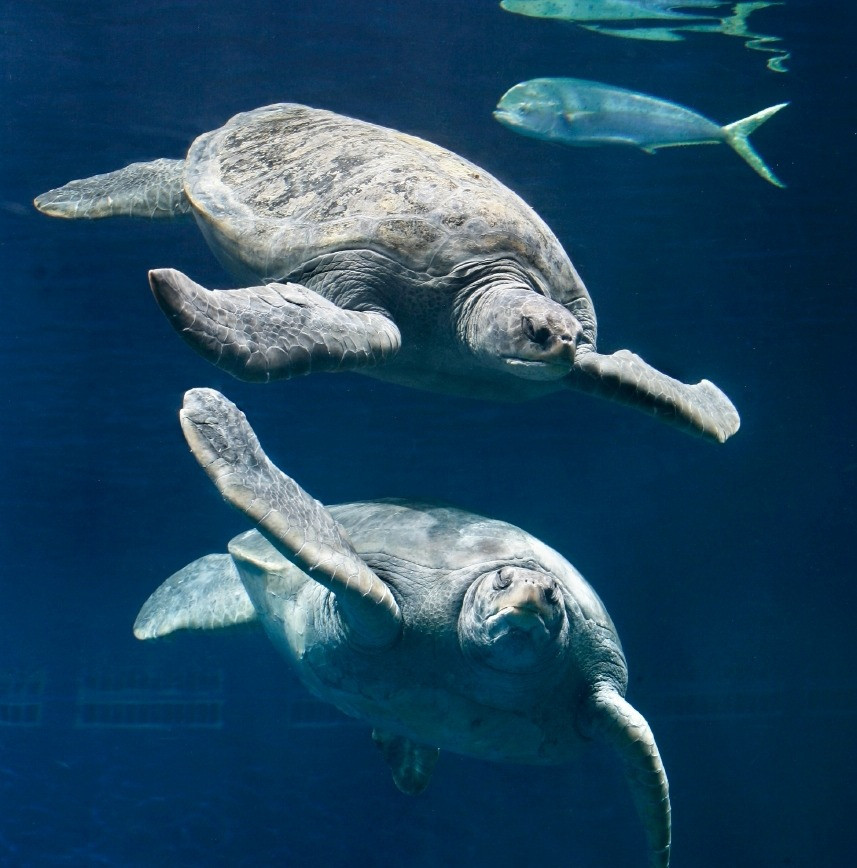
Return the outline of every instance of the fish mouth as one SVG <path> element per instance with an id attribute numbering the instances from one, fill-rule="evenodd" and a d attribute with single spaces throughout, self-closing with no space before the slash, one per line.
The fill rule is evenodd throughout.
<path id="1" fill-rule="evenodd" d="M 520 124 L 517 117 L 513 112 L 499 107 L 493 111 L 493 117 L 500 123 L 510 126 L 516 126 Z"/>

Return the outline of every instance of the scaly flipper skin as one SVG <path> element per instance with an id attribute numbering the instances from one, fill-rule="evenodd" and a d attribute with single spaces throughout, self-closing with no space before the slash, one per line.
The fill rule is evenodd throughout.
<path id="1" fill-rule="evenodd" d="M 298 284 L 271 284 L 232 290 L 209 291 L 173 268 L 150 271 L 149 281 L 156 300 L 174 327 L 189 345 L 209 361 L 241 380 L 259 382 L 288 378 L 312 372 L 344 371 L 383 364 L 398 351 L 401 339 L 398 327 L 383 314 L 346 310 L 337 306 L 316 292 Z"/>
<path id="2" fill-rule="evenodd" d="M 171 218 L 191 213 L 191 207 L 183 191 L 182 180 L 185 160 L 158 159 L 150 162 L 132 164 L 122 169 L 73 181 L 38 196 L 34 201 L 35 208 L 50 216 L 71 219 L 95 219 L 119 216 L 130 216 L 150 218 Z"/>
<path id="3" fill-rule="evenodd" d="M 621 350 L 611 355 L 603 355 L 580 347 L 576 357 L 574 370 L 565 380 L 570 387 L 602 397 L 635 406 L 663 420 L 689 431 L 723 443 L 740 428 L 740 418 L 733 404 L 721 390 L 707 379 L 693 385 L 685 384 L 666 375 L 644 362 L 639 356 L 627 350 Z"/>
<path id="4" fill-rule="evenodd" d="M 290 561 L 335 594 L 344 625 L 352 642 L 366 648 L 386 648 L 397 640 L 401 630 L 401 613 L 389 589 L 357 554 L 341 528 L 322 504 L 312 498 L 299 486 L 269 461 L 242 412 L 218 392 L 208 389 L 193 389 L 186 393 L 180 416 L 181 426 L 193 454 L 225 499 L 245 514 L 265 537 Z"/>
<path id="5" fill-rule="evenodd" d="M 150 596 L 136 618 L 133 629 L 135 637 L 142 640 L 158 638 L 182 629 L 214 629 L 255 621 L 257 617 L 252 603 L 246 592 L 232 557 L 227 554 L 211 554 L 198 559 L 172 575 Z"/>
<path id="6" fill-rule="evenodd" d="M 582 729 L 588 734 L 615 749 L 623 765 L 638 814 L 645 828 L 649 846 L 651 868 L 668 868 L 670 860 L 671 836 L 671 809 L 667 776 L 652 732 L 645 718 L 610 686 L 595 690 L 581 711 L 580 719 Z"/>

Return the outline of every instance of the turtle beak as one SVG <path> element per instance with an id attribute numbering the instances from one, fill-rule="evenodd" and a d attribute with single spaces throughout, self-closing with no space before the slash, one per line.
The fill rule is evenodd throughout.
<path id="1" fill-rule="evenodd" d="M 559 317 L 552 312 L 541 325 L 534 317 L 526 315 L 522 316 L 522 329 L 527 338 L 540 348 L 539 361 L 549 364 L 564 365 L 571 367 L 574 363 L 578 340 L 582 333 L 582 327 L 576 319 L 570 316 Z"/>
<path id="2" fill-rule="evenodd" d="M 551 611 L 545 600 L 541 589 L 531 584 L 527 583 L 515 587 L 514 592 L 504 596 L 501 607 L 497 614 L 503 618 L 508 624 L 516 629 L 532 632 L 537 629 L 545 630 L 545 620 L 550 617 Z"/>
<path id="3" fill-rule="evenodd" d="M 578 323 L 574 323 L 574 327 L 565 329 L 560 333 L 553 336 L 546 356 L 546 360 L 555 361 L 558 363 L 565 363 L 572 367 L 574 363 L 577 347 L 577 343 L 582 331 Z"/>
<path id="4" fill-rule="evenodd" d="M 528 634 L 531 638 L 540 642 L 549 640 L 551 632 L 548 625 L 556 620 L 556 593 L 554 589 L 548 590 L 530 582 L 518 582 L 513 585 L 497 599 L 495 613 L 488 618 L 489 628 L 495 639 L 511 631 Z"/>

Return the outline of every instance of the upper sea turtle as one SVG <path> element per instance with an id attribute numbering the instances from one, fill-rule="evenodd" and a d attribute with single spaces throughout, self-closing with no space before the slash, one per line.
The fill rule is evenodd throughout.
<path id="1" fill-rule="evenodd" d="M 256 527 L 229 542 L 228 553 L 204 556 L 173 575 L 146 601 L 133 627 L 137 638 L 150 639 L 181 629 L 209 629 L 257 620 L 314 695 L 369 724 L 400 789 L 411 794 L 426 788 L 441 749 L 490 760 L 552 765 L 572 759 L 591 738 L 610 745 L 619 755 L 647 834 L 653 867 L 669 864 L 670 806 L 667 780 L 654 738 L 645 719 L 624 699 L 628 670 L 616 630 L 600 599 L 573 566 L 552 549 L 517 527 L 447 506 L 399 500 L 351 503 L 325 508 L 268 460 L 242 412 L 216 391 L 197 388 L 186 393 L 180 422 L 194 456 L 228 502 L 240 509 Z"/>
<path id="2" fill-rule="evenodd" d="M 596 321 L 589 294 L 557 238 L 528 205 L 488 173 L 455 154 L 419 138 L 326 111 L 293 104 L 277 104 L 236 115 L 221 128 L 195 139 L 185 160 L 162 159 L 71 182 L 36 198 L 35 205 L 49 215 L 72 218 L 119 216 L 172 217 L 192 213 L 212 249 L 231 272 L 248 287 L 210 292 L 171 268 L 149 273 L 156 299 L 179 332 L 202 355 L 240 379 L 263 381 L 316 371 L 355 369 L 379 378 L 421 388 L 494 399 L 519 400 L 570 387 L 626 402 L 722 442 L 739 428 L 739 417 L 729 399 L 707 379 L 690 386 L 664 375 L 625 349 L 606 356 L 596 352 Z"/>

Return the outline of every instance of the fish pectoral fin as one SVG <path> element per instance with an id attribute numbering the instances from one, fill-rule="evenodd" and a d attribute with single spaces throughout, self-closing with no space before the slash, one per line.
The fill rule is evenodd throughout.
<path id="1" fill-rule="evenodd" d="M 642 144 L 632 136 L 619 134 L 608 135 L 608 134 L 598 136 L 597 144 L 611 144 L 635 147 L 651 154 L 655 153 L 656 148 L 663 147 L 659 144 L 655 145 L 646 144 Z"/>
<path id="2" fill-rule="evenodd" d="M 595 116 L 597 113 L 593 111 L 581 110 L 567 110 L 561 113 L 563 118 L 566 122 L 570 123 Z"/>

